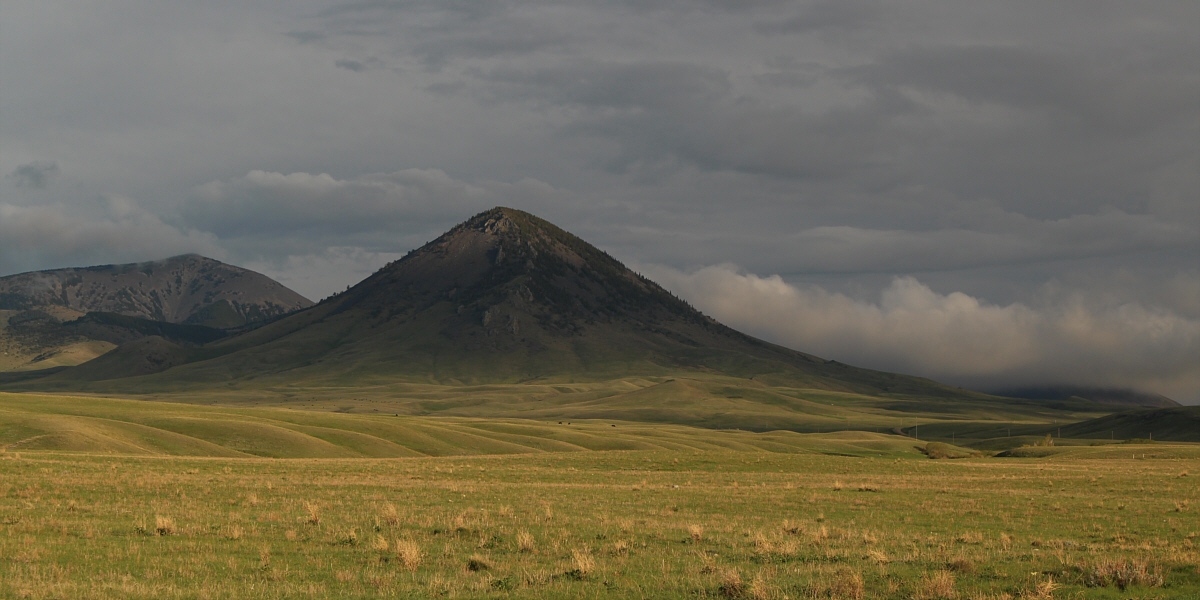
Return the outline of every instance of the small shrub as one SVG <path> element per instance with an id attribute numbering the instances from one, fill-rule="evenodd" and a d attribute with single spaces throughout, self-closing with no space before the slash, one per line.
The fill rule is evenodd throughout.
<path id="1" fill-rule="evenodd" d="M 828 528 L 823 524 L 818 527 L 810 531 L 810 536 L 814 544 L 818 544 L 829 537 L 830 535 Z"/>
<path id="2" fill-rule="evenodd" d="M 745 598 L 747 591 L 742 579 L 741 573 L 735 569 L 725 569 L 720 575 L 717 589 L 719 594 L 724 597 L 735 600 Z"/>
<path id="3" fill-rule="evenodd" d="M 351 528 L 349 531 L 337 536 L 334 540 L 334 545 L 351 546 L 357 546 L 358 542 L 358 537 L 357 530 Z"/>
<path id="4" fill-rule="evenodd" d="M 1082 583 L 1089 587 L 1116 587 L 1121 590 L 1133 585 L 1139 585 L 1149 587 L 1159 587 L 1163 585 L 1164 579 L 1158 568 L 1152 568 L 1146 560 L 1116 559 L 1102 561 L 1093 565 L 1080 565 L 1078 569 L 1082 575 Z"/>
<path id="5" fill-rule="evenodd" d="M 829 597 L 848 600 L 860 600 L 864 597 L 865 591 L 864 579 L 858 570 L 848 567 L 843 567 L 836 572 L 833 579 L 830 584 L 829 591 Z"/>
<path id="6" fill-rule="evenodd" d="M 573 549 L 571 552 L 571 564 L 573 568 L 567 573 L 575 578 L 580 580 L 584 579 L 594 571 L 595 567 L 595 561 L 587 547 Z"/>
<path id="7" fill-rule="evenodd" d="M 389 502 L 384 504 L 380 507 L 379 516 L 382 522 L 389 525 L 394 525 L 398 524 L 400 519 L 398 510 L 394 504 Z"/>
<path id="8" fill-rule="evenodd" d="M 317 525 L 321 522 L 320 507 L 316 503 L 309 501 L 303 501 L 303 507 L 306 513 L 306 521 L 312 525 Z"/>
<path id="9" fill-rule="evenodd" d="M 1052 600 L 1054 591 L 1062 586 L 1050 578 L 1046 581 L 1037 583 L 1020 594 L 1021 600 Z"/>
<path id="10" fill-rule="evenodd" d="M 518 582 L 512 575 L 501 578 L 493 579 L 489 584 L 491 588 L 500 591 L 510 591 L 515 590 L 518 586 Z"/>
<path id="11" fill-rule="evenodd" d="M 980 544 L 983 540 L 983 535 L 978 532 L 965 532 L 955 537 L 955 542 L 966 544 Z"/>
<path id="12" fill-rule="evenodd" d="M 890 562 L 890 558 L 883 552 L 878 550 L 872 549 L 867 552 L 867 557 L 869 558 L 878 564 L 882 565 L 886 564 Z"/>
<path id="13" fill-rule="evenodd" d="M 475 554 L 468 558 L 467 565 L 466 564 L 468 570 L 474 572 L 486 571 L 491 569 L 491 564 L 486 558 L 479 554 Z"/>
<path id="14" fill-rule="evenodd" d="M 746 591 L 748 598 L 755 600 L 767 600 L 773 596 L 771 587 L 760 572 L 755 577 Z"/>
<path id="15" fill-rule="evenodd" d="M 174 521 L 172 518 L 160 515 L 155 515 L 155 531 L 160 536 L 165 536 L 174 534 L 176 530 L 176 526 Z"/>
<path id="16" fill-rule="evenodd" d="M 914 600 L 952 600 L 958 596 L 955 587 L 955 577 L 950 571 L 944 570 L 934 572 L 923 575 L 913 596 Z"/>
<path id="17" fill-rule="evenodd" d="M 422 550 L 417 542 L 410 540 L 396 540 L 394 547 L 398 560 L 401 566 L 406 569 L 412 571 L 416 570 L 422 561 Z"/>
<path id="18" fill-rule="evenodd" d="M 967 574 L 974 572 L 975 568 L 975 562 L 966 557 L 960 556 L 949 561 L 947 565 L 947 569 L 953 572 Z"/>
<path id="19" fill-rule="evenodd" d="M 533 536 L 527 531 L 521 531 L 516 534 L 515 540 L 518 552 L 527 553 L 532 553 L 535 548 L 535 541 Z"/>

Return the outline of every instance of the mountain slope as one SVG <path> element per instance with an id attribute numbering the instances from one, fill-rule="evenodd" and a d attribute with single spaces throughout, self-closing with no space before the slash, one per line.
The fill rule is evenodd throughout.
<path id="1" fill-rule="evenodd" d="M 0 309 L 21 311 L 48 306 L 61 307 L 82 313 L 105 312 L 158 321 L 223 328 L 232 328 L 271 318 L 312 305 L 308 300 L 264 275 L 193 254 L 188 254 L 152 262 L 31 272 L 0 278 Z"/>
<path id="2" fill-rule="evenodd" d="M 530 214 L 498 207 L 474 217 L 346 291 L 318 305 L 243 334 L 220 340 L 192 353 L 193 361 L 154 375 L 129 380 L 128 390 L 181 390 L 219 383 L 261 387 L 270 385 L 365 386 L 398 382 L 479 383 L 514 383 L 536 381 L 605 381 L 634 375 L 665 376 L 680 372 L 732 377 L 764 384 L 868 394 L 914 395 L 943 398 L 987 398 L 919 378 L 855 368 L 763 342 L 719 324 L 586 242 Z M 120 391 L 124 388 L 110 380 L 104 389 Z"/>

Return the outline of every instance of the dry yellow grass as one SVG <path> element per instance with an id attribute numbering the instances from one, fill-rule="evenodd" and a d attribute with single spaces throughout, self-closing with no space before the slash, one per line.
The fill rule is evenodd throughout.
<path id="1" fill-rule="evenodd" d="M 388 460 L 188 460 L 25 453 L 0 457 L 0 597 L 117 599 L 220 598 L 518 597 L 549 600 L 581 597 L 626 598 L 904 599 L 1114 598 L 1122 584 L 1134 598 L 1200 590 L 1200 529 L 1172 504 L 1200 496 L 1197 477 L 1177 478 L 1181 461 L 1065 462 L 1022 460 L 903 461 L 757 453 L 623 452 L 563 455 Z M 879 483 L 880 493 L 847 495 L 829 491 L 834 477 Z M 158 534 L 168 518 L 171 534 Z"/>

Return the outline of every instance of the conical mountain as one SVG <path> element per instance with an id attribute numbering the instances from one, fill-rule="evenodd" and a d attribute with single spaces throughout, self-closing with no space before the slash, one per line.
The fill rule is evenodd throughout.
<path id="1" fill-rule="evenodd" d="M 474 383 L 513 383 L 535 381 L 598 381 L 638 375 L 659 376 L 685 372 L 732 376 L 769 384 L 871 393 L 886 392 L 956 397 L 963 392 L 927 380 L 849 367 L 757 340 L 717 323 L 590 244 L 531 214 L 508 208 L 495 208 L 473 217 L 349 289 L 310 308 L 250 332 L 213 343 L 194 354 L 191 362 L 138 381 L 159 388 L 219 382 L 360 385 L 401 382 Z"/>

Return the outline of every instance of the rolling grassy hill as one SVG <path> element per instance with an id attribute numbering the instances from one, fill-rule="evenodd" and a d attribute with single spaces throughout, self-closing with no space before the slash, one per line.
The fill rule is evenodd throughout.
<path id="1" fill-rule="evenodd" d="M 371 458 L 621 450 L 732 450 L 831 454 L 853 456 L 917 456 L 919 443 L 904 437 L 866 432 L 805 434 L 783 431 L 765 433 L 702 430 L 685 426 L 604 421 L 568 422 L 497 419 L 412 417 L 380 414 L 358 415 L 270 408 L 237 408 L 99 398 L 67 397 L 0 393 L 0 450 L 13 452 L 45 450 L 132 455 L 300 458 Z"/>

